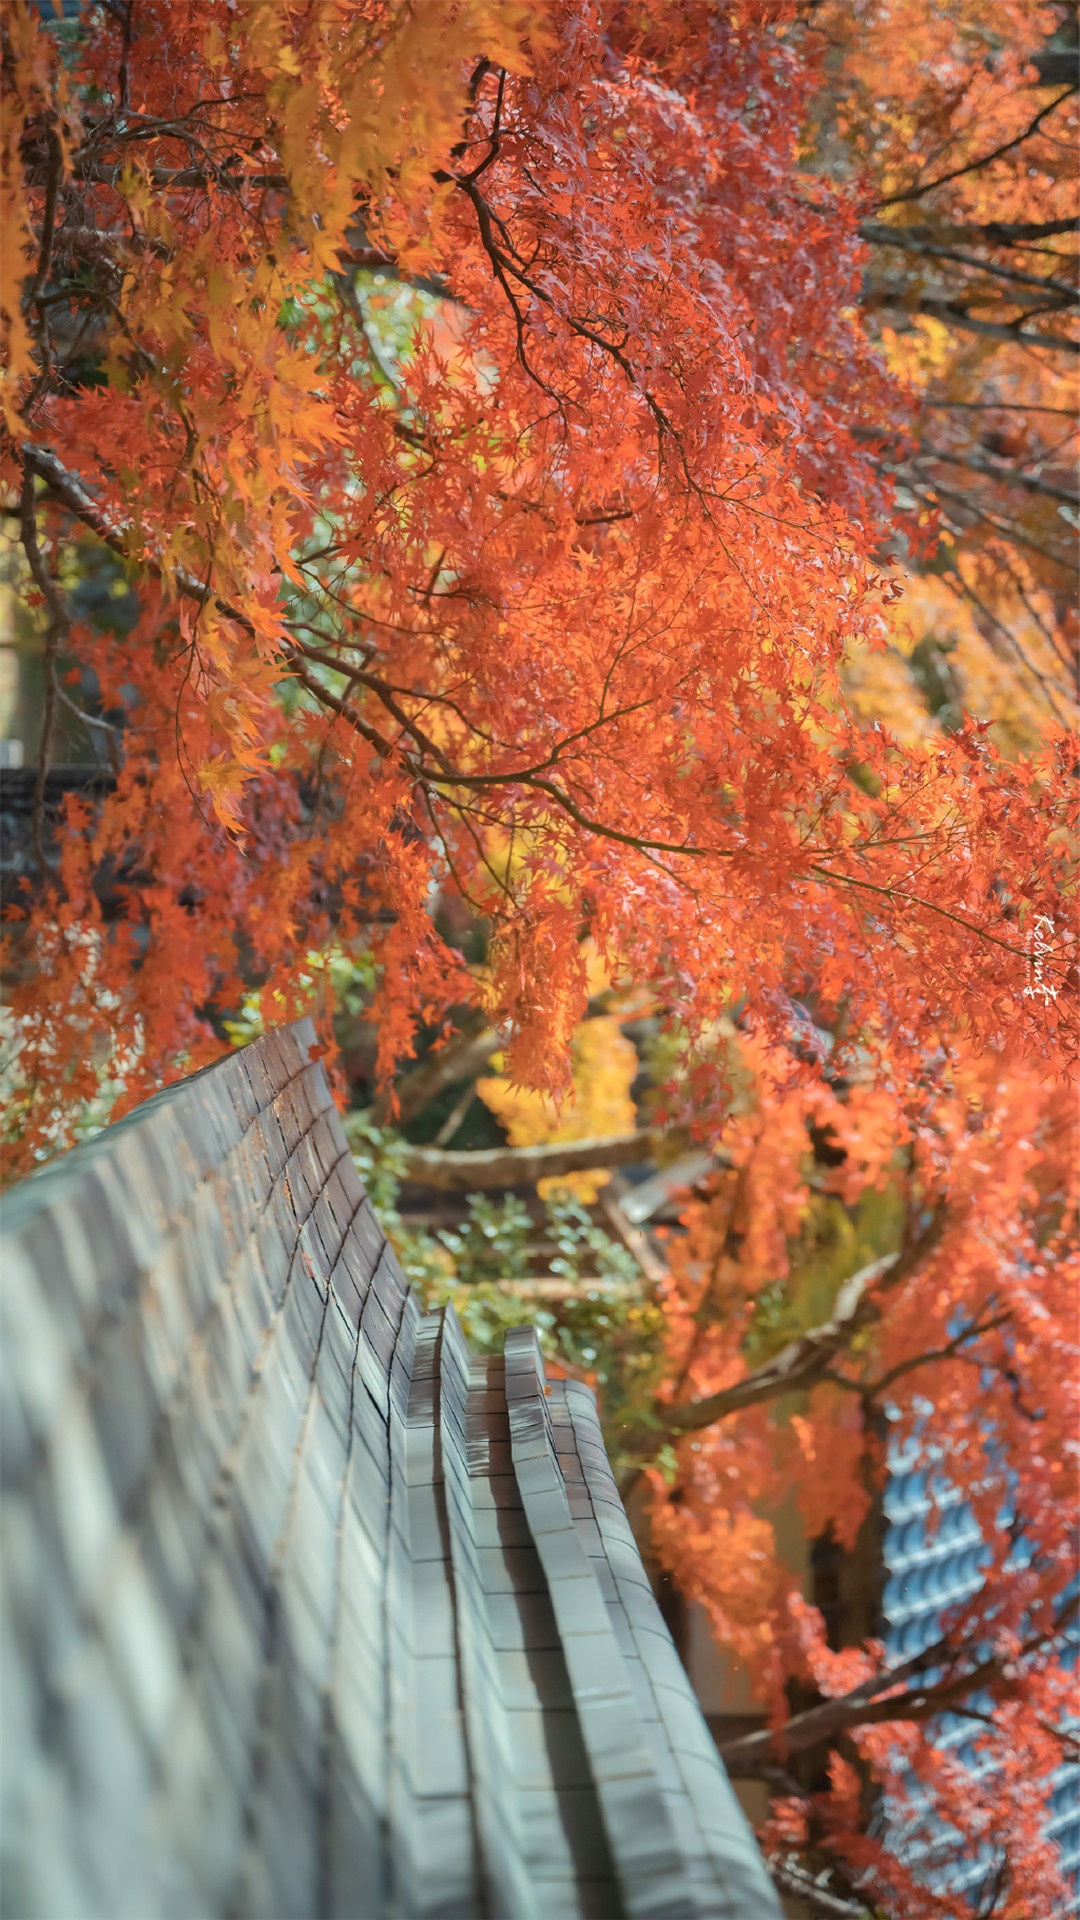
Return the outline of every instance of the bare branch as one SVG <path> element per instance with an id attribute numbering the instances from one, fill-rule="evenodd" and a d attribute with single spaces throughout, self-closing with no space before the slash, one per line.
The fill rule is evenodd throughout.
<path id="1" fill-rule="evenodd" d="M 473 1152 L 414 1147 L 408 1149 L 402 1166 L 405 1179 L 446 1191 L 462 1192 L 531 1184 L 539 1180 L 584 1171 L 644 1162 L 679 1139 L 677 1131 L 654 1126 L 633 1133 L 568 1142 L 551 1142 L 523 1148 L 503 1147 Z"/>
<path id="2" fill-rule="evenodd" d="M 278 172 L 237 172 L 225 167 L 180 168 L 150 168 L 141 177 L 153 186 L 172 189 L 217 187 L 232 192 L 248 187 L 261 191 L 286 191 L 289 185 L 288 175 Z M 71 177 L 94 184 L 118 186 L 127 170 L 124 164 L 108 164 L 91 160 L 74 164 Z M 39 184 L 38 169 L 31 167 L 27 173 L 28 185 Z"/>
<path id="3" fill-rule="evenodd" d="M 947 467 L 964 467 L 974 474 L 982 474 L 986 480 L 997 480 L 1001 486 L 1019 486 L 1024 493 L 1041 493 L 1045 499 L 1061 499 L 1069 507 L 1080 507 L 1080 493 L 1072 492 L 1063 486 L 1055 486 L 1052 480 L 1042 480 L 1038 474 L 1029 474 L 1020 467 L 1004 467 L 995 461 L 981 461 L 969 453 L 949 453 L 945 447 L 936 447 L 925 439 L 917 460 L 943 461 Z"/>
<path id="4" fill-rule="evenodd" d="M 436 1134 L 432 1144 L 438 1149 L 449 1148 L 465 1119 L 476 1097 L 476 1080 L 468 1080 L 449 1113 Z"/>
<path id="5" fill-rule="evenodd" d="M 637 1299 L 640 1289 L 640 1281 L 616 1279 L 600 1274 L 586 1275 L 571 1278 L 545 1277 L 500 1279 L 492 1283 L 497 1291 L 506 1297 L 558 1305 L 586 1299 L 590 1293 L 600 1292 L 622 1294 Z"/>
<path id="6" fill-rule="evenodd" d="M 1031 402 L 1010 402 L 996 399 L 966 400 L 946 398 L 921 400 L 920 405 L 924 411 L 938 411 L 1013 412 L 1025 414 L 1044 414 L 1064 417 L 1075 421 L 1077 410 L 1073 407 L 1061 407 Z"/>
<path id="7" fill-rule="evenodd" d="M 766 1863 L 770 1876 L 780 1891 L 795 1896 L 805 1908 L 827 1920 L 865 1920 L 866 1905 L 852 1903 L 823 1886 L 807 1871 L 793 1862 L 782 1862 L 776 1859 L 767 1859 Z"/>
<path id="8" fill-rule="evenodd" d="M 1021 322 L 1001 322 L 980 319 L 971 314 L 961 302 L 927 296 L 914 298 L 908 288 L 895 286 L 876 289 L 865 303 L 870 306 L 894 307 L 909 312 L 930 315 L 958 328 L 1010 343 L 1045 348 L 1054 351 L 1080 355 L 1080 342 L 1060 334 L 1034 332 L 1024 327 Z"/>
<path id="9" fill-rule="evenodd" d="M 1030 274 L 1017 269 L 1005 266 L 935 240 L 915 237 L 911 229 L 893 227 L 882 222 L 864 221 L 859 226 L 860 236 L 871 243 L 967 265 L 996 279 L 1060 295 L 1063 304 L 1074 304 L 1080 297 L 1076 286 L 1053 278 Z"/>
<path id="10" fill-rule="evenodd" d="M 392 1108 L 397 1125 L 404 1125 L 422 1111 L 439 1093 L 461 1080 L 473 1080 L 485 1067 L 501 1044 L 499 1036 L 480 1012 L 473 1012 L 464 1017 L 459 1031 L 399 1080 L 395 1088 L 380 1095 L 369 1110 L 369 1117 L 377 1124 L 385 1124 L 391 1117 Z"/>
<path id="11" fill-rule="evenodd" d="M 1071 84 L 1052 100 L 1046 103 L 1039 109 L 1023 132 L 976 159 L 922 184 L 913 186 L 903 192 L 889 196 L 877 203 L 880 208 L 918 199 L 939 187 L 979 170 L 1020 146 L 1037 132 L 1043 121 L 1068 99 L 1074 89 Z"/>
<path id="12" fill-rule="evenodd" d="M 996 222 L 959 224 L 948 221 L 913 224 L 904 228 L 904 233 L 914 239 L 963 244 L 967 243 L 984 244 L 1003 248 L 1060 236 L 1077 231 L 1077 220 L 1071 216 L 1042 222 L 1024 222 L 1008 223 Z"/>
<path id="13" fill-rule="evenodd" d="M 38 303 L 48 278 L 54 241 L 57 200 L 63 167 L 62 147 L 54 127 L 47 135 L 49 158 L 46 180 L 46 193 L 39 258 L 33 282 L 29 291 L 28 299 L 31 304 Z"/>
<path id="14" fill-rule="evenodd" d="M 923 442 L 922 458 L 929 458 L 949 464 L 960 466 L 1010 487 L 1014 487 L 1062 502 L 1075 508 L 1080 507 L 1080 495 L 1018 468 L 1009 467 L 990 460 L 980 459 L 972 454 L 960 454 L 939 448 L 928 442 Z"/>
<path id="15" fill-rule="evenodd" d="M 626 1182 L 617 1173 L 599 1194 L 597 1204 L 613 1234 L 632 1256 L 651 1285 L 657 1286 L 666 1278 L 667 1268 L 654 1250 L 647 1234 L 638 1226 L 629 1220 L 621 1204 L 621 1196 L 627 1189 Z"/>

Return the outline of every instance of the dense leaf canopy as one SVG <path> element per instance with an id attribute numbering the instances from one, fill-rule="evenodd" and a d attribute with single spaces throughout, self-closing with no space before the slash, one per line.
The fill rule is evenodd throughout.
<path id="1" fill-rule="evenodd" d="M 637 977 L 660 979 L 691 1026 L 742 996 L 775 1028 L 805 981 L 900 1055 L 945 1027 L 1057 1046 L 1066 1004 L 1059 748 L 1007 765 L 973 726 L 915 753 L 851 723 L 837 684 L 845 649 L 879 629 L 892 586 L 881 565 L 888 497 L 867 445 L 898 429 L 902 403 L 860 321 L 856 203 L 796 164 L 809 70 L 796 39 L 763 31 L 776 10 L 471 7 L 423 14 L 380 6 L 153 6 L 96 12 L 68 57 L 32 15 L 12 15 L 7 140 L 22 160 L 19 207 L 31 278 L 13 338 L 8 405 L 24 515 L 41 514 L 30 563 L 48 607 L 55 705 L 60 649 L 87 663 L 126 742 L 117 784 L 91 834 L 67 845 L 63 908 L 38 908 L 55 975 L 38 1040 L 40 1063 L 78 1060 L 103 994 L 110 1026 L 140 1022 L 142 1083 L 215 1045 L 208 1014 L 236 999 L 240 962 L 285 995 L 333 910 L 339 926 L 376 926 L 384 1068 L 409 1049 L 415 1023 L 469 990 L 429 911 L 433 889 L 463 898 L 491 927 L 487 991 L 521 1078 L 562 1083 L 566 1041 L 584 1007 L 581 926 Z M 49 548 L 83 526 L 108 542 L 143 581 L 138 628 L 113 644 L 75 622 Z M 106 860 L 137 878 L 87 980 L 94 870 Z M 387 352 L 401 275 L 432 288 L 404 351 Z"/>

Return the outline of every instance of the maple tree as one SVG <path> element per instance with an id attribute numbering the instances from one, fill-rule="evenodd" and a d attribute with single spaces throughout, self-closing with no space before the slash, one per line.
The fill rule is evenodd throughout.
<path id="1" fill-rule="evenodd" d="M 1076 1023 L 1071 951 L 1076 799 L 1060 665 L 1069 640 L 1056 432 L 1069 325 L 1057 267 L 1028 257 L 1063 231 L 1071 90 L 1030 62 L 1064 17 L 1061 8 L 903 0 L 863 6 L 474 0 L 414 10 L 393 0 L 133 0 L 57 30 L 17 0 L 4 21 L 5 505 L 42 627 L 46 694 L 31 832 L 36 872 L 7 910 L 19 1080 L 9 1158 L 17 1170 L 64 1140 L 108 1073 L 125 1103 L 215 1056 L 242 1001 L 266 1021 L 313 1009 L 331 1046 L 336 967 L 353 966 L 378 1048 L 378 1118 L 402 1120 L 502 1055 L 489 1100 L 560 1178 L 611 1163 L 572 1136 L 630 1119 L 629 1080 L 601 1095 L 579 1066 L 602 1018 L 617 1054 L 619 1006 L 589 1009 L 591 967 L 649 994 L 678 1057 L 659 1083 L 654 1121 L 721 1145 L 730 1162 L 673 1244 L 654 1369 L 642 1368 L 617 1444 L 653 1485 L 655 1536 L 679 1577 L 775 1690 L 796 1671 L 824 1697 L 784 1738 L 832 1751 L 829 1792 L 781 1781 L 771 1846 L 818 1851 L 891 1914 L 942 1911 L 867 1834 L 864 1778 L 900 1797 L 917 1776 L 970 1835 L 976 1816 L 923 1728 L 934 1707 L 984 1682 L 998 1689 L 986 1740 L 1037 1763 L 1060 1720 L 1060 1670 L 1047 1626 L 1062 1585 L 1069 1289 L 1065 1071 Z M 1024 1570 L 993 1566 L 994 1619 L 958 1618 L 940 1678 L 882 1673 L 874 1649 L 837 1653 L 780 1573 L 754 1500 L 794 1474 L 812 1527 L 849 1539 L 881 1466 L 880 1409 L 916 1421 L 927 1354 L 937 1353 L 932 1421 L 987 1518 L 1001 1502 L 972 1406 L 983 1376 L 1034 1556 Z M 852 1215 L 882 1185 L 896 1197 L 900 1236 L 809 1319 L 791 1283 L 792 1247 L 826 1201 Z M 84 727 L 109 753 L 110 790 L 47 813 L 48 771 L 61 724 Z M 1034 1802 L 1016 1773 L 1006 1913 L 1049 1914 Z M 911 692 L 951 620 L 961 667 L 948 729 Z M 136 595 L 130 622 L 86 615 L 77 581 L 95 567 Z M 814 1129 L 844 1150 L 823 1194 L 806 1184 Z M 897 540 L 930 570 L 901 598 Z M 538 1117 L 572 1087 L 576 1040 L 581 1103 L 549 1124 Z M 731 1101 L 735 1065 L 757 1090 L 742 1112 Z M 1041 313 L 1011 296 L 1043 277 Z"/>
<path id="2" fill-rule="evenodd" d="M 890 365 L 919 398 L 911 441 L 881 450 L 911 518 L 934 519 L 937 535 L 932 589 L 906 598 L 903 654 L 932 686 L 936 706 L 994 716 L 1000 741 L 1030 748 L 1046 715 L 1075 725 L 1077 634 L 1075 607 L 1076 449 L 1076 94 L 1080 58 L 1075 7 L 875 0 L 869 5 L 826 5 L 814 11 L 815 28 L 831 43 L 830 73 L 813 106 L 817 148 L 832 166 L 863 171 L 872 183 L 859 229 L 871 250 L 861 304 Z M 883 691 L 879 658 L 871 701 Z"/>
<path id="3" fill-rule="evenodd" d="M 653 1530 L 663 1558 L 773 1699 L 772 1728 L 734 1740 L 723 1751 L 733 1772 L 769 1779 L 778 1790 L 770 1837 L 779 1854 L 808 1848 L 852 1897 L 890 1913 L 938 1916 L 957 1910 L 948 1877 L 932 1891 L 910 1867 L 922 1850 L 938 1863 L 992 1856 L 983 1883 L 999 1872 L 1000 1913 L 1052 1915 L 1067 1899 L 1044 1828 L 1053 1771 L 1076 1748 L 1067 1731 L 1073 1686 L 1061 1638 L 1076 1609 L 1069 1595 L 1076 1555 L 1073 1486 L 1076 1411 L 1077 1137 L 1074 1097 L 1001 1057 L 958 1050 L 950 1067 L 938 1060 L 933 1097 L 912 1102 L 900 1152 L 890 1101 L 872 1081 L 825 1090 L 774 1052 L 757 1065 L 754 1100 L 725 1130 L 732 1164 L 688 1210 L 685 1235 L 672 1241 L 663 1380 L 638 1429 L 623 1433 L 623 1446 L 653 1465 Z M 773 1517 L 794 1492 L 809 1539 L 875 1548 L 884 1469 L 904 1456 L 924 1462 L 939 1525 L 947 1514 L 950 1489 L 962 1489 L 988 1546 L 974 1594 L 943 1606 L 941 1635 L 898 1661 L 872 1639 L 832 1641 L 777 1549 Z M 891 1806 L 889 1837 L 907 1828 L 906 1855 L 866 1831 L 868 1784 Z M 959 1765 L 942 1736 L 944 1710 L 970 1716 L 973 1752 Z"/>

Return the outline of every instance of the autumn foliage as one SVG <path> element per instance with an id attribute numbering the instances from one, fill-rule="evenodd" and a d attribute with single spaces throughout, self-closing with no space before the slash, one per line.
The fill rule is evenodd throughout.
<path id="1" fill-rule="evenodd" d="M 995 0 L 873 0 L 805 8 L 777 0 L 428 0 L 143 0 L 85 8 L 76 32 L 13 0 L 4 23 L 4 499 L 43 636 L 45 703 L 27 885 L 7 901 L 11 1003 L 20 1042 L 13 1171 L 68 1138 L 69 1119 L 111 1073 L 127 1103 L 216 1055 L 245 996 L 271 1021 L 312 1009 L 333 1041 L 319 954 L 368 955 L 384 1099 L 417 1048 L 479 1008 L 501 1038 L 501 1113 L 521 1141 L 590 1130 L 557 1110 L 582 1057 L 591 952 L 611 980 L 641 984 L 679 1047 L 656 1110 L 729 1157 L 673 1242 L 656 1404 L 625 1455 L 652 1486 L 658 1548 L 783 1709 L 787 1678 L 832 1701 L 879 1672 L 875 1648 L 835 1652 L 778 1565 L 763 1507 L 794 1480 L 808 1529 L 850 1544 L 881 1480 L 884 1420 L 939 1443 L 992 1531 L 1006 1478 L 1031 1551 L 1023 1566 L 999 1559 L 950 1647 L 986 1646 L 1001 1817 L 1016 1826 L 1002 1915 L 1052 1913 L 1031 1788 L 1064 1713 L 1051 1617 L 1067 1579 L 1073 1300 L 1068 1072 L 1075 1046 L 1075 761 L 1061 449 L 1070 308 L 1016 279 L 1065 276 L 1031 252 L 1065 230 L 1072 92 L 1031 65 L 1063 10 Z M 828 1790 L 780 1795 L 771 1845 L 819 1850 L 892 1916 L 944 1912 L 867 1833 L 867 1780 L 898 1796 L 917 1778 L 960 1818 L 962 1794 L 909 1701 L 831 1739 Z M 902 1214 L 898 1245 L 845 1299 L 812 1303 L 837 1339 L 792 1381 L 740 1402 L 738 1387 L 817 1322 L 768 1319 L 812 1207 L 890 1189 Z M 112 770 L 106 792 L 67 799 L 56 831 L 45 802 L 57 742 L 74 724 Z M 126 622 L 86 612 L 78 581 L 96 566 L 136 599 Z M 916 695 L 934 660 L 950 678 L 948 726 Z M 602 1124 L 625 1127 L 630 1075 Z M 838 1149 L 813 1187 L 814 1139 Z"/>
<path id="2" fill-rule="evenodd" d="M 956 1911 L 948 1896 L 935 1898 L 864 1826 L 860 1798 L 870 1777 L 893 1803 L 894 1834 L 910 1818 L 912 1838 L 932 1848 L 942 1823 L 1008 1862 L 1006 1914 L 1054 1914 L 1066 1897 L 1043 1831 L 1050 1778 L 1062 1755 L 1049 1730 L 1066 1723 L 1074 1684 L 1056 1652 L 1076 1559 L 1074 1483 L 1077 1142 L 1073 1096 L 1048 1089 L 1037 1073 L 959 1048 L 911 1113 L 898 1164 L 894 1124 L 877 1088 L 855 1084 L 839 1099 L 774 1053 L 758 1067 L 753 1103 L 724 1130 L 733 1165 L 692 1209 L 674 1250 L 667 1307 L 667 1378 L 653 1411 L 661 1430 L 640 1436 L 652 1458 L 659 1438 L 670 1447 L 655 1468 L 654 1528 L 662 1556 L 769 1694 L 789 1773 L 773 1831 L 774 1845 L 800 1844 L 843 1864 L 864 1900 L 872 1891 L 890 1914 L 937 1916 Z M 778 1553 L 770 1520 L 794 1494 L 807 1535 L 851 1553 L 873 1514 L 885 1462 L 912 1450 L 950 1487 L 963 1490 L 988 1543 L 983 1584 L 970 1600 L 946 1606 L 944 1643 L 888 1668 L 874 1642 L 835 1648 Z M 980 1783 L 940 1749 L 935 1713 L 972 1706 Z M 870 1260 L 873 1210 L 888 1185 L 899 1202 L 895 1254 Z M 753 1773 L 771 1760 L 759 1735 L 733 1744 L 728 1761 Z M 830 1778 L 809 1788 L 798 1757 L 830 1747 Z M 830 1266 L 845 1257 L 857 1265 L 824 1312 Z M 789 1713 L 789 1683 L 826 1703 Z M 811 1132 L 829 1139 L 832 1167 L 816 1165 Z M 841 1784 L 855 1785 L 846 1809 Z"/>

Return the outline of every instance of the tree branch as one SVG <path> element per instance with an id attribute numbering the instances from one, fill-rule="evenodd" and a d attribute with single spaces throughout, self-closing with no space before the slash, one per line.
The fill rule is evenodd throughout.
<path id="1" fill-rule="evenodd" d="M 394 1107 L 396 1124 L 403 1126 L 416 1116 L 439 1094 L 458 1081 L 474 1079 L 484 1068 L 501 1044 L 497 1031 L 490 1026 L 482 1013 L 473 1011 L 464 1016 L 459 1031 L 398 1081 L 395 1087 L 379 1095 L 369 1110 L 369 1116 L 377 1125 L 386 1124 Z"/>
<path id="2" fill-rule="evenodd" d="M 142 177 L 152 186 L 170 189 L 217 187 L 235 192 L 244 187 L 251 187 L 261 191 L 286 191 L 289 186 L 288 175 L 278 172 L 234 172 L 227 167 L 215 168 L 211 166 L 179 169 L 157 168 L 148 169 Z M 95 161 L 75 162 L 71 177 L 92 184 L 118 186 L 127 170 L 126 164 L 109 164 Z M 28 185 L 39 185 L 39 168 L 32 167 L 27 170 Z"/>
<path id="3" fill-rule="evenodd" d="M 962 455 L 936 447 L 928 442 L 922 442 L 923 457 L 962 467 L 1010 487 L 1014 487 L 1062 502 L 1075 508 L 1080 507 L 1080 495 L 1020 469 L 1006 466 L 987 460 L 981 460 L 970 454 Z"/>
<path id="4" fill-rule="evenodd" d="M 864 1920 L 867 1912 L 865 1905 L 852 1903 L 823 1886 L 807 1871 L 791 1861 L 783 1862 L 776 1859 L 766 1859 L 766 1867 L 779 1891 L 795 1896 L 803 1906 L 827 1920 Z"/>
<path id="5" fill-rule="evenodd" d="M 941 186 L 979 170 L 1018 147 L 1035 134 L 1043 121 L 1070 96 L 1074 88 L 1071 84 L 1052 100 L 1046 103 L 1039 109 L 1023 132 L 980 157 L 930 181 L 912 187 L 900 193 L 889 196 L 877 203 L 878 209 L 917 199 Z"/>
<path id="6" fill-rule="evenodd" d="M 831 1377 L 831 1362 L 878 1313 L 876 1292 L 897 1286 L 937 1244 L 944 1226 L 944 1214 L 939 1210 L 924 1233 L 905 1250 L 870 1263 L 848 1279 L 839 1290 L 832 1318 L 788 1343 L 779 1354 L 732 1385 L 700 1400 L 656 1408 L 657 1424 L 631 1428 L 619 1438 L 621 1452 L 650 1460 L 663 1448 L 687 1433 L 698 1431 L 747 1408 L 814 1385 Z M 838 1378 L 838 1384 L 851 1386 L 851 1382 Z"/>
<path id="7" fill-rule="evenodd" d="M 661 1147 L 673 1145 L 679 1137 L 675 1130 L 652 1126 L 628 1135 L 619 1135 L 567 1142 L 550 1142 L 523 1148 L 504 1147 L 472 1152 L 410 1147 L 404 1156 L 403 1177 L 409 1181 L 447 1191 L 462 1192 L 522 1185 L 571 1173 L 638 1163 L 651 1159 Z"/>
<path id="8" fill-rule="evenodd" d="M 978 1355 L 964 1354 L 962 1350 L 966 1343 L 996 1329 L 1009 1321 L 1012 1317 L 1010 1311 L 1004 1310 L 984 1321 L 970 1324 L 940 1348 L 929 1350 L 897 1363 L 876 1380 L 857 1388 L 866 1400 L 876 1399 L 899 1379 L 923 1366 L 951 1358 L 961 1358 L 967 1363 L 983 1367 L 986 1363 Z M 856 1383 L 844 1380 L 843 1384 L 856 1388 Z"/>
<path id="9" fill-rule="evenodd" d="M 667 1266 L 654 1250 L 648 1236 L 640 1227 L 629 1220 L 621 1204 L 621 1198 L 628 1189 L 625 1180 L 619 1175 L 615 1175 L 598 1196 L 597 1205 L 610 1229 L 636 1262 L 650 1285 L 657 1286 L 667 1278 Z"/>
<path id="10" fill-rule="evenodd" d="M 872 244 L 891 247 L 929 257 L 938 258 L 969 266 L 996 279 L 1061 295 L 1062 304 L 1074 304 L 1080 297 L 1076 286 L 1048 277 L 1031 274 L 990 261 L 935 240 L 914 237 L 912 229 L 894 227 L 882 222 L 862 221 L 859 226 L 860 236 Z"/>
<path id="11" fill-rule="evenodd" d="M 572 1278 L 544 1277 L 499 1279 L 489 1283 L 501 1296 L 521 1300 L 558 1305 L 587 1299 L 591 1293 L 600 1292 L 638 1297 L 641 1283 L 635 1280 L 628 1281 L 599 1274 L 583 1274 Z"/>
<path id="12" fill-rule="evenodd" d="M 788 1757 L 833 1740 L 856 1727 L 895 1721 L 921 1723 L 953 1707 L 965 1696 L 994 1682 L 1020 1658 L 1037 1653 L 1060 1636 L 1080 1607 L 1080 1596 L 1073 1596 L 1063 1607 L 1048 1630 L 1031 1637 L 1016 1654 L 1015 1648 L 977 1661 L 926 1686 L 902 1684 L 912 1678 L 957 1657 L 957 1646 L 946 1636 L 901 1666 L 886 1668 L 844 1696 L 822 1702 L 791 1717 L 778 1732 L 765 1727 L 717 1747 L 728 1772 L 746 1778 L 757 1777 L 761 1769 L 775 1763 L 777 1747 Z"/>
<path id="13" fill-rule="evenodd" d="M 1072 354 L 1080 354 L 1080 342 L 1056 333 L 1037 333 L 1024 328 L 1020 321 L 1012 323 L 977 319 L 960 303 L 941 298 L 926 296 L 914 300 L 906 287 L 883 287 L 873 292 L 866 304 L 870 306 L 897 308 L 912 313 L 925 314 L 961 329 L 1006 342 L 1046 348 L 1050 350 Z"/>
<path id="14" fill-rule="evenodd" d="M 441 789 L 463 789 L 470 792 L 524 788 L 542 794 L 586 832 L 649 856 L 656 853 L 700 861 L 736 859 L 741 849 L 656 838 L 617 827 L 586 812 L 565 789 L 539 771 L 554 764 L 554 754 L 537 766 L 474 774 L 443 765 L 429 766 L 418 755 L 387 739 L 349 704 L 320 682 L 305 662 L 304 648 L 283 629 L 279 639 L 291 673 L 320 704 L 337 715 L 384 759 L 398 757 L 405 772 L 427 792 L 448 804 L 454 804 Z M 57 499 L 115 551 L 142 564 L 156 577 L 164 577 L 161 563 L 153 553 L 132 554 L 123 528 L 118 527 L 69 470 L 49 451 L 25 442 L 20 450 L 25 464 L 44 479 Z M 815 878 L 834 888 L 872 893 L 894 905 L 909 905 L 954 924 L 979 939 L 1029 962 L 1039 957 L 965 916 L 899 886 L 879 884 L 811 858 L 792 880 Z M 252 637 L 256 631 L 250 619 L 186 569 L 170 570 L 166 583 L 183 596 L 214 607 Z M 415 741 L 417 727 L 404 715 L 403 723 Z M 373 686 L 376 696 L 386 704 L 385 694 Z M 1069 342 L 1070 349 L 1080 352 L 1080 345 Z M 348 676 L 347 664 L 337 669 Z"/>
<path id="15" fill-rule="evenodd" d="M 903 232 L 912 239 L 962 244 L 968 242 L 1004 247 L 1008 247 L 1025 242 L 1052 238 L 1077 231 L 1077 220 L 1072 216 L 1043 222 L 1022 222 L 1008 223 L 996 222 L 959 224 L 943 221 L 939 224 L 916 223 L 904 228 Z"/>
<path id="16" fill-rule="evenodd" d="M 1037 403 L 1003 401 L 998 399 L 970 400 L 940 398 L 930 400 L 924 399 L 919 402 L 924 411 L 953 411 L 997 412 L 1053 415 L 1075 420 L 1077 410 L 1073 407 L 1061 407 Z"/>
<path id="17" fill-rule="evenodd" d="M 824 1377 L 836 1353 L 846 1346 L 870 1316 L 868 1301 L 875 1284 L 892 1278 L 900 1256 L 890 1254 L 861 1269 L 840 1288 L 833 1317 L 785 1346 L 780 1353 L 738 1382 L 706 1398 L 663 1409 L 664 1439 L 654 1444 L 664 1444 L 684 1433 L 697 1431 L 747 1407 L 810 1386 Z"/>

